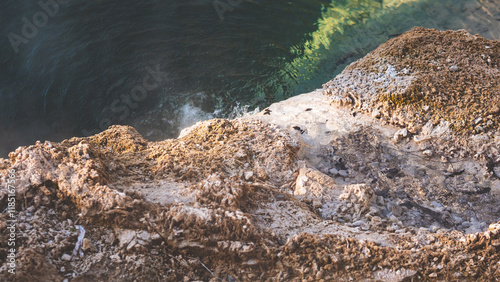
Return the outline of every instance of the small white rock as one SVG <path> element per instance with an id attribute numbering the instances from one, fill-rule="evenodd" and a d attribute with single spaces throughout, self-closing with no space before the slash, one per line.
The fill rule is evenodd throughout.
<path id="1" fill-rule="evenodd" d="M 427 157 L 431 157 L 433 154 L 432 150 L 427 149 L 429 150 L 424 150 L 422 153 L 423 155 Z"/>
<path id="2" fill-rule="evenodd" d="M 335 176 L 338 175 L 339 171 L 335 168 L 333 168 L 329 170 L 330 173 Z"/>
<path id="3" fill-rule="evenodd" d="M 145 242 L 147 242 L 151 241 L 151 234 L 149 232 L 145 231 L 140 231 L 142 232 L 137 233 L 137 238 Z"/>
<path id="4" fill-rule="evenodd" d="M 129 245 L 136 237 L 136 232 L 133 230 L 126 229 L 124 230 L 120 230 L 118 236 L 118 238 L 120 242 L 120 247 L 123 247 Z"/>
<path id="5" fill-rule="evenodd" d="M 436 201 L 432 201 L 434 202 L 431 202 L 431 205 L 439 211 L 442 212 L 444 210 L 444 206 Z"/>
<path id="6" fill-rule="evenodd" d="M 397 143 L 398 142 L 404 138 L 406 138 L 408 135 L 408 130 L 405 128 L 398 130 L 394 135 L 394 139 Z"/>
<path id="7" fill-rule="evenodd" d="M 71 261 L 71 255 L 67 254 L 63 254 L 61 258 L 61 260 L 66 261 Z"/>
<path id="8" fill-rule="evenodd" d="M 381 116 L 381 114 L 379 110 L 374 110 L 372 113 L 372 117 L 375 118 L 380 118 Z"/>
<path id="9" fill-rule="evenodd" d="M 249 181 L 253 176 L 254 175 L 253 171 L 246 171 L 245 170 L 244 175 L 245 180 Z"/>
<path id="10" fill-rule="evenodd" d="M 352 223 L 352 225 L 356 227 L 361 226 L 365 224 L 365 221 L 363 220 L 359 220 Z"/>
<path id="11" fill-rule="evenodd" d="M 427 105 L 426 105 L 421 108 L 425 111 L 427 111 L 431 108 Z"/>
<path id="12" fill-rule="evenodd" d="M 119 255 L 118 254 L 114 254 L 109 257 L 109 258 L 113 261 L 120 263 L 122 261 Z"/>
<path id="13" fill-rule="evenodd" d="M 345 170 L 341 170 L 337 173 L 341 176 L 344 177 L 348 177 L 348 172 Z"/>

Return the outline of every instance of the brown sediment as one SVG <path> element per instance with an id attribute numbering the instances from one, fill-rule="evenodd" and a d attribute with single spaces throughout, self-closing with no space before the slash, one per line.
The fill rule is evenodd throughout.
<path id="1" fill-rule="evenodd" d="M 341 102 L 346 99 L 367 112 L 379 112 L 380 116 L 394 124 L 408 128 L 415 133 L 428 122 L 436 124 L 443 120 L 448 122 L 458 136 L 469 136 L 475 134 L 495 134 L 500 128 L 500 42 L 496 40 L 487 40 L 478 35 L 472 35 L 464 31 L 440 31 L 417 27 L 383 44 L 363 58 L 350 65 L 337 77 L 324 85 L 325 92 Z"/>

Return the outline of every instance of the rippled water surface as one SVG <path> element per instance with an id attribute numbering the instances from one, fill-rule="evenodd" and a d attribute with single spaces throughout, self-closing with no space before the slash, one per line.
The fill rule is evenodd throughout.
<path id="1" fill-rule="evenodd" d="M 0 131 L 0 157 L 20 145 L 30 144 L 37 140 L 59 140 L 72 136 L 82 136 L 99 132 L 111 124 L 129 124 L 134 126 L 147 138 L 156 140 L 176 136 L 180 128 L 201 119 L 232 116 L 241 112 L 244 105 L 252 109 L 319 87 L 353 61 L 387 40 L 417 25 L 442 29 L 464 29 L 491 39 L 500 39 L 500 0 L 416 1 L 348 0 L 266 1 L 257 0 L 225 1 L 192 0 L 182 1 L 165 0 L 119 1 L 103 0 L 41 1 L 42 6 L 35 1 L 8 1 L 3 2 L 0 11 Z"/>

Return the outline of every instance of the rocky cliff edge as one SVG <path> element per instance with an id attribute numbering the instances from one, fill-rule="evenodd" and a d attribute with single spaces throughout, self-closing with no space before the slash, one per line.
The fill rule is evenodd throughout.
<path id="1" fill-rule="evenodd" d="M 440 31 L 416 28 L 383 45 L 349 67 L 322 89 L 274 104 L 257 115 L 239 119 L 203 121 L 185 130 L 178 139 L 155 142 L 146 141 L 133 127 L 113 126 L 100 134 L 84 138 L 73 138 L 59 143 L 47 142 L 19 148 L 0 161 L 0 207 L 2 211 L 0 225 L 0 278 L 10 281 L 255 281 L 408 280 L 492 280 L 500 278 L 500 143 L 499 122 L 500 42 L 488 40 L 459 31 Z M 12 225 L 15 229 L 15 275 L 11 274 L 10 243 Z"/>

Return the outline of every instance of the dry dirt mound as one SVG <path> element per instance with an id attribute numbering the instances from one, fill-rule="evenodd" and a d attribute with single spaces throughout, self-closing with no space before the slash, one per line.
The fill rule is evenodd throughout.
<path id="1" fill-rule="evenodd" d="M 186 276 L 196 280 L 212 276 L 199 259 L 210 262 L 211 270 L 220 267 L 227 272 L 231 263 L 242 263 L 243 258 L 248 260 L 270 251 L 258 245 L 268 237 L 255 227 L 246 211 L 250 210 L 262 198 L 268 199 L 267 191 L 291 183 L 296 169 L 296 143 L 277 128 L 257 121 L 251 122 L 214 120 L 202 123 L 182 139 L 148 143 L 131 127 L 115 126 L 100 134 L 87 138 L 75 138 L 58 143 L 47 142 L 21 148 L 10 154 L 10 161 L 2 160 L 1 174 L 0 209 L 7 211 L 9 201 L 8 178 L 9 172 L 14 171 L 17 227 L 17 274 L 9 276 L 6 271 L 2 271 L 3 277 L 19 281 L 37 279 L 61 280 L 65 277 L 89 280 L 101 279 L 126 280 L 179 280 Z M 78 259 L 78 252 L 72 254 L 79 233 L 74 224 L 83 226 L 90 241 L 83 245 L 86 256 Z M 7 220 L 11 213 L 3 212 L 1 258 L 6 258 L 8 246 Z M 185 260 L 175 252 L 189 254 L 195 257 Z M 50 272 L 32 271 L 46 266 Z M 130 275 L 125 269 L 132 268 Z"/>
<path id="2" fill-rule="evenodd" d="M 354 106 L 392 123 L 406 128 L 413 134 L 420 133 L 425 125 L 435 126 L 443 122 L 461 137 L 454 140 L 466 151 L 483 153 L 479 145 L 471 146 L 468 137 L 475 134 L 485 137 L 481 139 L 494 139 L 498 134 L 500 127 L 500 42 L 495 40 L 487 40 L 478 35 L 472 35 L 464 31 L 440 31 L 417 27 L 383 44 L 363 58 L 351 64 L 337 77 L 324 85 L 324 92 L 332 97 L 337 103 Z"/>
<path id="3" fill-rule="evenodd" d="M 301 169 L 299 174 L 290 175 L 285 171 L 297 172 L 297 147 L 292 138 L 275 127 L 256 121 L 237 121 L 215 120 L 200 124 L 182 139 L 148 144 L 133 128 L 116 126 L 98 135 L 87 138 L 76 138 L 59 143 L 48 142 L 18 149 L 10 155 L 11 159 L 2 161 L 2 187 L 6 186 L 8 169 L 14 169 L 16 174 L 17 264 L 16 275 L 10 275 L 5 271 L 8 267 L 4 260 L 1 277 L 10 281 L 61 280 L 88 281 L 130 281 L 137 280 L 160 281 L 199 280 L 250 281 L 274 279 L 298 280 L 351 278 L 390 279 L 437 277 L 444 279 L 499 277 L 500 225 L 490 225 L 490 231 L 466 236 L 461 232 L 431 234 L 419 229 L 390 235 L 343 226 L 342 222 L 324 221 L 313 205 L 290 194 L 294 188 L 310 190 L 326 185 L 326 189 L 337 189 L 334 180 L 313 169 Z M 345 201 L 343 212 L 364 216 L 368 211 L 374 192 L 367 186 L 354 185 L 345 187 L 339 198 Z M 148 200 L 141 192 L 147 193 L 147 189 L 138 189 L 137 183 L 155 186 L 159 195 L 166 194 L 179 201 Z M 7 223 L 9 213 L 2 213 L 0 250 L 4 259 L 8 252 Z M 178 158 L 185 153 L 187 171 L 194 171 L 190 178 L 164 161 L 169 158 Z M 164 182 L 181 184 L 188 196 L 171 192 L 178 188 Z M 8 193 L 2 189 L 1 209 L 7 209 Z M 80 250 L 74 251 L 83 228 L 86 233 Z M 380 242 L 368 240 L 368 232 L 385 239 Z M 264 170 L 261 177 L 257 170 L 253 176 L 251 164 Z M 183 146 L 192 146 L 193 151 L 173 150 Z M 263 155 L 270 163 L 258 165 Z M 236 148 L 244 148 L 245 153 L 237 154 Z M 190 154 L 196 154 L 197 160 L 189 159 Z M 210 156 L 218 166 L 211 166 Z M 259 147 L 256 142 L 264 142 L 265 146 Z M 282 167 L 276 167 L 274 162 L 282 163 Z M 222 141 L 229 147 L 222 148 Z"/>

